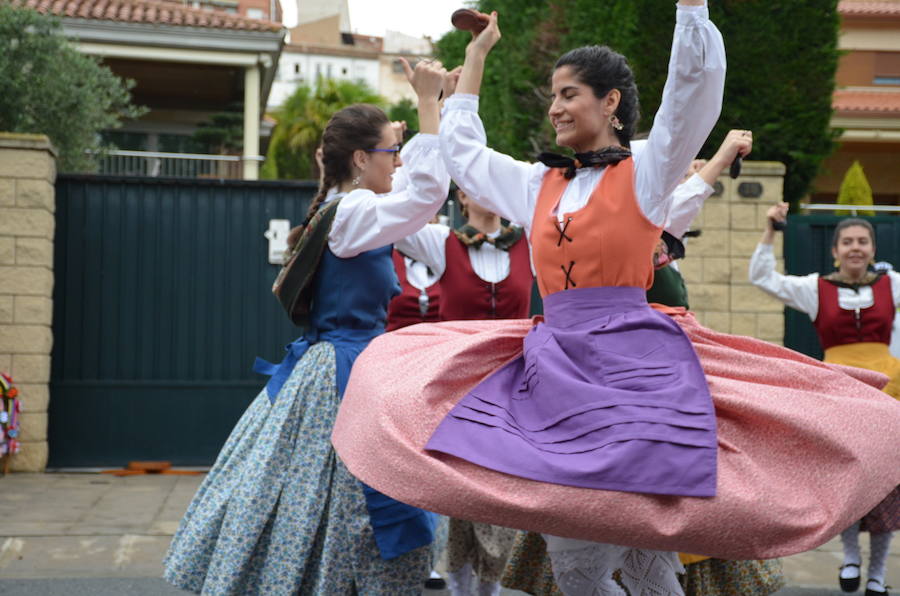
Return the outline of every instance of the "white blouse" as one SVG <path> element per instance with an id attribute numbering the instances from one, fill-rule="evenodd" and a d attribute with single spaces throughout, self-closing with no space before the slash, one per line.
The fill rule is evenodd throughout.
<path id="1" fill-rule="evenodd" d="M 326 196 L 326 202 L 342 196 L 328 237 L 330 250 L 339 258 L 351 258 L 363 252 L 388 245 L 417 231 L 436 214 L 446 198 L 449 190 L 449 176 L 440 156 L 437 135 L 419 134 L 417 139 L 407 145 L 405 154 L 401 152 L 404 172 L 394 175 L 400 189 L 393 189 L 390 194 L 378 195 L 367 189 L 357 189 L 345 194 L 334 192 Z"/>
<path id="2" fill-rule="evenodd" d="M 782 301 L 788 306 L 805 313 L 815 322 L 818 311 L 818 272 L 803 276 L 783 275 L 775 270 L 776 262 L 772 245 L 760 243 L 757 247 L 751 259 L 749 270 L 750 281 L 759 288 Z M 850 288 L 838 287 L 838 302 L 841 309 L 850 310 L 869 308 L 874 304 L 874 294 L 871 286 L 861 286 L 858 292 Z M 900 305 L 900 273 L 890 270 L 889 274 L 894 307 Z"/>
<path id="3" fill-rule="evenodd" d="M 720 113 L 726 65 L 725 54 L 721 34 L 709 19 L 707 6 L 678 6 L 668 76 L 661 103 L 645 148 L 634 156 L 636 193 L 640 207 L 653 223 L 661 225 L 666 222 L 672 193 L 709 134 Z M 466 193 L 484 207 L 530 232 L 531 221 L 544 175 L 548 169 L 544 164 L 520 162 L 487 147 L 485 131 L 478 115 L 478 96 L 456 94 L 447 99 L 440 127 L 440 149 L 451 176 Z M 560 214 L 584 207 L 605 172 L 603 168 L 580 168 L 567 187 L 557 208 Z"/>
<path id="4" fill-rule="evenodd" d="M 421 291 L 425 290 L 433 285 L 439 280 L 440 276 L 435 274 L 433 270 L 426 264 L 406 256 L 404 256 L 404 265 L 406 269 L 406 278 L 408 283 L 413 287 Z"/>
<path id="5" fill-rule="evenodd" d="M 451 231 L 450 227 L 440 224 L 428 224 L 416 233 L 396 243 L 395 248 L 404 254 L 427 265 L 438 278 L 442 277 L 446 269 L 446 241 Z M 510 259 L 508 251 L 501 250 L 485 241 L 479 248 L 468 247 L 469 259 L 474 271 L 479 278 L 490 283 L 500 283 L 510 274 Z M 500 230 L 487 235 L 492 238 L 499 236 Z"/>

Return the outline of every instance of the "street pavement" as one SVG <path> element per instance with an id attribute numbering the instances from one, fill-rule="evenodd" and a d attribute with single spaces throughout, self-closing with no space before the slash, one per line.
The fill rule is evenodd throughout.
<path id="1" fill-rule="evenodd" d="M 118 477 L 102 474 L 49 473 L 45 474 L 15 474 L 0 478 L 0 596 L 160 596 L 186 594 L 169 586 L 161 579 L 163 555 L 182 515 L 203 476 L 153 475 Z M 837 596 L 841 594 L 836 585 L 837 569 L 841 562 L 840 543 L 835 539 L 813 551 L 782 559 L 789 585 L 776 596 Z M 900 583 L 900 549 L 894 546 L 888 564 L 888 580 Z M 440 596 L 449 593 L 445 591 L 422 591 L 427 596 Z M 864 560 L 868 558 L 866 535 L 862 539 Z M 517 591 L 503 590 L 504 596 L 522 595 Z"/>

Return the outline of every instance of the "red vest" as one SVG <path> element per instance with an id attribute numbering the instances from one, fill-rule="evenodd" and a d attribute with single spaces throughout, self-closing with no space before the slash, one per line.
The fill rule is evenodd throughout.
<path id="1" fill-rule="evenodd" d="M 392 299 L 388 307 L 386 331 L 391 331 L 411 325 L 423 322 L 435 322 L 439 320 L 440 284 L 435 283 L 425 289 L 425 297 L 422 296 L 423 292 L 410 284 L 407 278 L 404 256 L 394 249 L 392 257 L 401 288 L 401 293 Z M 424 316 L 422 312 L 423 303 L 427 298 L 427 309 Z"/>
<path id="2" fill-rule="evenodd" d="M 509 276 L 497 283 L 487 282 L 478 277 L 471 264 L 468 249 L 452 231 L 445 242 L 446 270 L 440 281 L 442 297 L 440 307 L 440 320 L 474 320 L 528 318 L 530 313 L 530 302 L 533 277 L 530 265 L 528 245 L 524 235 L 509 249 L 510 265 Z"/>
<path id="3" fill-rule="evenodd" d="M 874 298 L 874 304 L 869 308 L 854 310 L 843 309 L 839 306 L 837 286 L 819 277 L 818 282 L 818 313 L 814 322 L 823 350 L 835 346 L 863 342 L 874 342 L 890 344 L 893 321 L 895 314 L 890 278 L 885 274 L 871 285 Z"/>

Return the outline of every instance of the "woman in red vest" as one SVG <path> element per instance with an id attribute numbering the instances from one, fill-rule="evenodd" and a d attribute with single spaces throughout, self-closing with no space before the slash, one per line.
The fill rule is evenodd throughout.
<path id="1" fill-rule="evenodd" d="M 769 208 L 767 227 L 750 263 L 750 279 L 753 284 L 791 307 L 809 315 L 818 334 L 826 362 L 871 369 L 887 375 L 890 379 L 883 391 L 900 400 L 900 362 L 889 350 L 896 309 L 900 303 L 900 274 L 894 271 L 883 273 L 871 271 L 868 266 L 875 262 L 875 239 L 873 226 L 864 219 L 850 218 L 837 223 L 833 237 L 832 254 L 836 271 L 823 277 L 816 273 L 804 276 L 782 275 L 775 270 L 776 263 L 772 248 L 774 233 L 772 221 L 785 221 L 788 207 L 787 202 Z M 858 533 L 862 531 L 870 531 L 870 557 L 866 596 L 885 594 L 885 569 L 893 531 L 900 528 L 900 489 L 896 489 L 864 517 L 842 532 L 844 559 L 838 578 L 843 591 L 853 592 L 859 588 L 861 558 Z"/>
<path id="2" fill-rule="evenodd" d="M 427 266 L 439 279 L 441 299 L 438 317 L 443 321 L 464 320 L 520 319 L 529 316 L 533 279 L 527 242 L 519 226 L 502 226 L 500 217 L 471 201 L 462 190 L 457 189 L 456 197 L 466 221 L 457 231 L 440 224 L 431 224 L 395 245 L 399 250 Z M 467 596 L 472 593 L 473 579 L 478 579 L 478 595 L 499 595 L 501 578 L 516 535 L 515 529 L 451 518 L 447 546 L 450 591 L 455 596 Z"/>
<path id="3" fill-rule="evenodd" d="M 486 54 L 500 37 L 496 14 L 468 47 L 457 93 L 446 101 L 440 132 L 442 156 L 452 176 L 474 201 L 526 229 L 544 307 L 544 320 L 447 322 L 411 327 L 374 340 L 356 363 L 331 438 L 341 459 L 362 481 L 407 503 L 450 516 L 544 532 L 559 587 L 567 594 L 623 594 L 611 577 L 616 569 L 631 594 L 683 594 L 674 573 L 681 568 L 675 550 L 732 559 L 776 557 L 821 545 L 886 495 L 900 479 L 900 409 L 878 389 L 884 378 L 870 371 L 837 369 L 776 345 L 708 330 L 682 309 L 652 309 L 644 294 L 653 280 L 652 256 L 671 205 L 670 197 L 719 116 L 725 76 L 724 44 L 702 0 L 679 1 L 667 83 L 645 149 L 633 158 L 628 147 L 638 119 L 637 88 L 625 58 L 606 47 L 592 46 L 573 50 L 559 59 L 552 74 L 552 101 L 548 113 L 558 144 L 575 150 L 575 159 L 545 154 L 537 165 L 521 162 L 490 149 L 476 108 Z"/>

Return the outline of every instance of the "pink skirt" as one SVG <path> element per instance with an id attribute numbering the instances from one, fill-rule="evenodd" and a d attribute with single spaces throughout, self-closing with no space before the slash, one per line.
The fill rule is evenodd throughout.
<path id="1" fill-rule="evenodd" d="M 522 340 L 533 324 L 527 320 L 453 322 L 414 325 L 376 338 L 355 362 L 331 438 L 341 459 L 359 480 L 405 503 L 454 517 L 573 538 L 645 548 L 687 552 L 734 560 L 780 557 L 816 548 L 862 517 L 900 482 L 900 402 L 879 391 L 888 379 L 877 372 L 823 363 L 787 349 L 751 338 L 718 333 L 699 325 L 691 314 L 678 314 L 673 317 L 690 338 L 705 373 L 717 414 L 718 476 L 715 498 L 679 497 L 583 488 L 535 481 L 494 471 L 455 457 L 423 449 L 431 435 L 456 402 L 493 371 L 522 353 Z"/>

